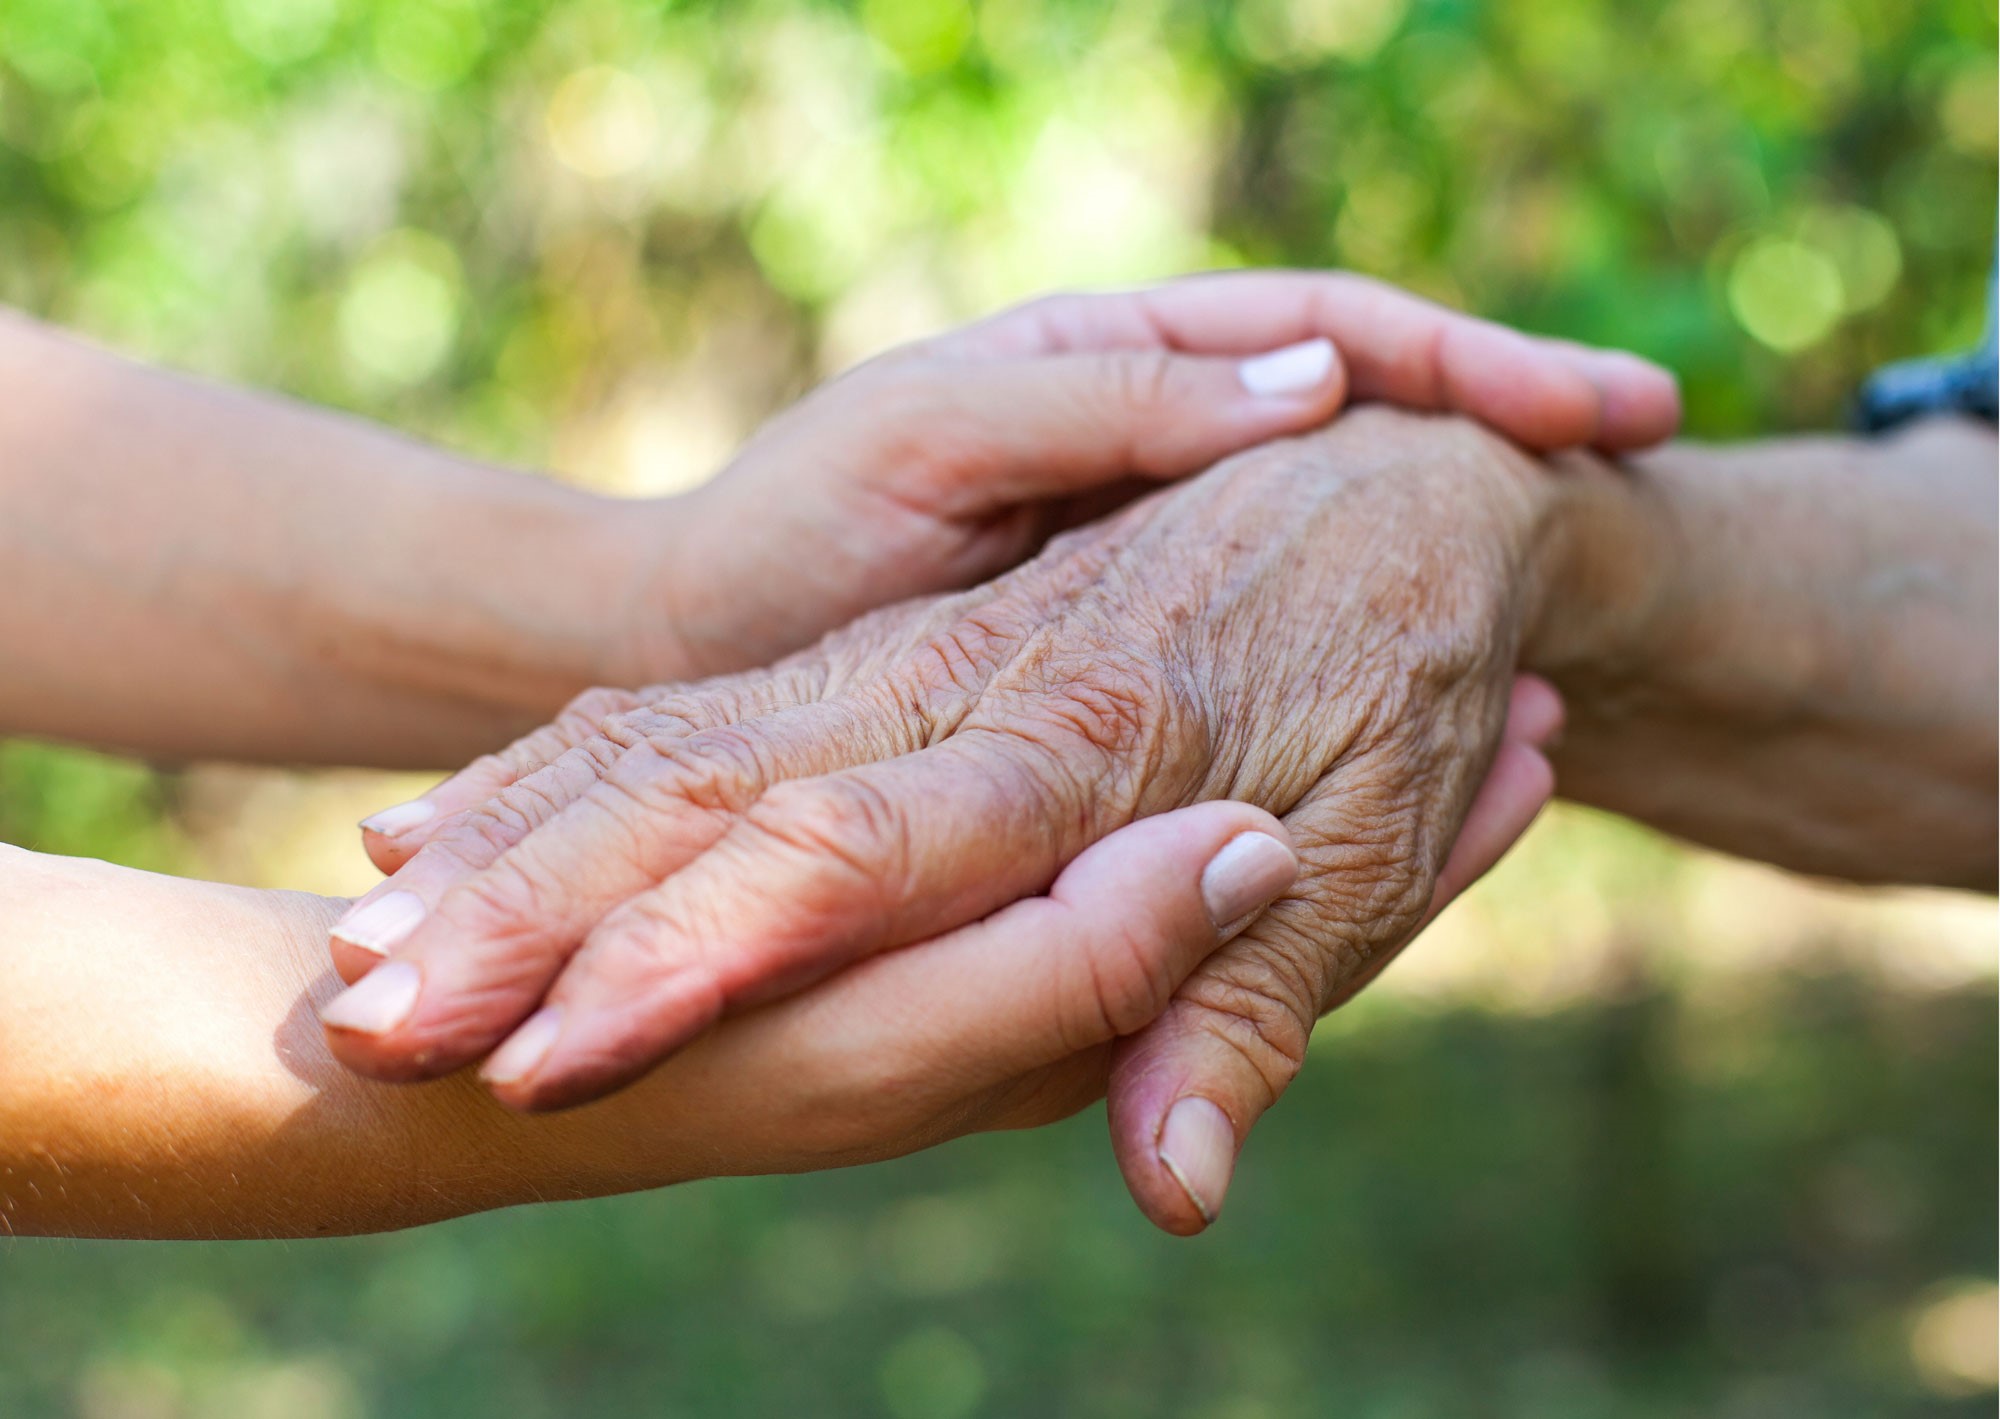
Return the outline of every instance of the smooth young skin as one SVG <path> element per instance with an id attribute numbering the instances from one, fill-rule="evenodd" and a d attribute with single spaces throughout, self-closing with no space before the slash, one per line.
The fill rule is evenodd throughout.
<path id="1" fill-rule="evenodd" d="M 373 901 L 404 893 L 391 961 L 325 1016 L 339 1057 L 378 1078 L 427 1078 L 479 1057 L 519 1029 L 485 1067 L 496 1094 L 521 1108 L 559 1107 L 615 1089 L 723 1015 L 869 953 L 929 935 L 1036 888 L 1089 843 L 1148 813 L 1211 797 L 1243 798 L 1283 818 L 1304 864 L 1296 887 L 1188 979 L 1163 1017 L 1123 1045 L 1112 1087 L 1114 1141 L 1140 1204 L 1169 1230 L 1198 1230 L 1214 1214 L 1240 1139 L 1298 1068 L 1312 1022 L 1408 940 L 1495 748 L 1515 663 L 1550 672 L 1575 710 L 1556 766 L 1579 770 L 1566 791 L 1738 853 L 1853 879 L 1991 886 L 1995 848 L 1994 438 L 1986 428 L 1945 420 L 1881 442 L 1797 439 L 1723 450 L 1677 447 L 1619 469 L 1577 456 L 1546 465 L 1465 423 L 1370 409 L 1309 438 L 1256 450 L 1057 544 L 990 588 L 878 614 L 767 674 L 646 698 L 521 777 L 483 808 L 398 843 L 398 857 L 427 842 Z M 1209 1197 L 1160 1159 L 1174 1138 L 1205 1140 Z M 1166 1128 L 1176 1102 L 1205 1098 L 1228 1127 Z M 350 945 L 336 955 L 350 979 L 371 960 Z"/>
<path id="2" fill-rule="evenodd" d="M 1522 337 L 1356 277 L 1305 272 L 1200 277 L 1139 293 L 1042 301 L 873 361 L 817 392 L 761 433 L 713 483 L 684 498 L 618 501 L 476 464 L 344 417 L 131 364 L 13 314 L 0 322 L 0 555 L 10 591 L 0 606 L 0 733 L 43 735 L 158 755 L 410 767 L 459 765 L 546 720 L 583 687 L 680 680 L 770 663 L 877 605 L 975 583 L 1020 560 L 1047 534 L 1156 481 L 1198 471 L 1229 452 L 1324 422 L 1350 395 L 1463 410 L 1534 446 L 1632 447 L 1668 432 L 1679 414 L 1671 378 L 1641 361 Z"/>

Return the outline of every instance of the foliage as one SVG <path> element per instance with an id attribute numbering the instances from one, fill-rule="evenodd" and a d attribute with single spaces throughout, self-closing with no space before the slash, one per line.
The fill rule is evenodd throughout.
<path id="1" fill-rule="evenodd" d="M 9 0 L 0 7 L 0 298 L 144 356 L 350 408 L 457 446 L 618 489 L 676 488 L 704 475 L 757 419 L 808 381 L 882 345 L 1054 285 L 1133 281 L 1216 264 L 1345 264 L 1528 327 L 1640 349 L 1682 372 L 1694 430 L 1714 437 L 1834 423 L 1867 367 L 1976 338 L 1995 217 L 1995 12 L 1985 0 L 1243 0 L 855 0 Z M 1117 1191 L 1094 1115 L 1041 1136 L 984 1139 L 890 1167 L 490 1217 L 404 1237 L 289 1248 L 18 1245 L 0 1253 L 0 1414 L 711 1413 L 1648 1416 L 1984 1413 L 1991 1399 L 1954 1398 L 1948 1285 L 1991 1298 L 1995 1040 L 1989 990 L 1902 997 L 1832 968 L 1723 1006 L 1675 973 L 1541 1016 L 1371 998 L 1334 1021 L 1304 1082 L 1253 1143 L 1226 1226 L 1194 1245 L 1151 1236 Z M 17 744 L 0 752 L 0 837 L 159 867 L 191 862 L 172 777 L 71 752 Z M 1540 903 L 1595 890 L 1602 933 L 1645 932 L 1683 888 L 1658 848 L 1604 835 L 1505 887 L 1525 941 Z"/>

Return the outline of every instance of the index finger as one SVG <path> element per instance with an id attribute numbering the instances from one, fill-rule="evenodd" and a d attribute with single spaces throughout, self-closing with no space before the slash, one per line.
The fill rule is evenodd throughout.
<path id="1" fill-rule="evenodd" d="M 1163 348 L 1198 354 L 1245 354 L 1318 337 L 1332 338 L 1349 369 L 1353 396 L 1412 408 L 1457 412 L 1479 420 L 1533 448 L 1547 449 L 1594 444 L 1611 450 L 1645 446 L 1668 436 L 1679 426 L 1678 386 L 1669 372 L 1636 356 L 1534 337 L 1455 311 L 1370 278 L 1342 272 L 1258 270 L 1203 274 L 1133 291 L 1053 296 L 1029 303 L 931 342 L 934 352 L 969 358 L 1065 353 L 1089 350 Z"/>

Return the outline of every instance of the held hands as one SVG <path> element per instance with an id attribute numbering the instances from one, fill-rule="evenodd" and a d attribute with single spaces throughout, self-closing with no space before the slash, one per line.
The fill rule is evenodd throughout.
<path id="1" fill-rule="evenodd" d="M 1123 862 L 1164 808 L 1233 796 L 1292 810 L 1333 792 L 1331 766 L 1371 732 L 1353 719 L 1318 743 L 1313 700 L 1354 638 L 1382 639 L 1365 596 L 1353 626 L 1326 620 L 1300 660 L 1221 661 L 1265 639 L 1257 597 L 1324 554 L 1279 505 L 1273 523 L 1204 543 L 1231 515 L 1200 505 L 1179 510 L 1180 535 L 1148 548 L 1149 511 L 1083 534 L 999 587 L 874 618 L 777 668 L 685 689 L 593 692 L 547 728 L 371 823 L 370 853 L 400 875 L 350 912 L 336 936 L 336 961 L 351 982 L 393 950 L 394 965 L 326 1013 L 334 1049 L 363 1072 L 399 1079 L 446 1073 L 513 1037 L 483 1071 L 504 1099 L 527 1108 L 579 1101 L 634 1077 L 721 1012 L 777 994 L 859 955 L 935 933 L 1043 888 L 1067 860 Z M 1468 412 L 1532 446 L 1634 447 L 1670 433 L 1679 411 L 1670 378 L 1631 357 L 1529 339 L 1350 276 L 1246 272 L 1121 296 L 1053 298 L 871 362 L 773 422 L 689 508 L 703 556 L 647 600 L 673 606 L 674 657 L 637 645 L 632 662 L 733 668 L 771 658 L 871 605 L 969 581 L 1010 564 L 1050 532 L 1243 446 L 1321 423 L 1350 395 Z M 1122 1047 L 1114 1120 L 1134 1193 L 1164 1227 L 1195 1231 L 1211 1213 L 1241 1135 L 1290 1071 L 1279 1058 L 1210 1059 L 1259 952 L 1217 955 L 1158 1022 Z M 1523 681 L 1499 759 L 1430 898 L 1437 906 L 1496 859 L 1548 795 L 1549 771 L 1532 749 L 1560 713 L 1547 687 Z M 1189 968 L 1164 945 L 1189 933 L 1124 903 L 1129 962 L 1154 984 L 1142 1019 L 1115 1010 L 1118 1035 L 1149 1021 Z M 726 912 L 637 946 L 676 893 L 735 873 L 773 880 L 740 927 Z M 933 799 L 943 837 L 842 863 L 846 834 L 905 834 L 902 800 L 873 803 L 869 773 L 912 771 L 897 791 Z M 1221 1105 L 1228 1147 L 1209 1117 L 1203 1163 L 1161 1164 L 1166 1110 L 1198 1086 Z M 1124 603 L 1096 580 L 1161 555 L 1180 591 Z M 1300 991 L 1242 1029 L 1303 1039 L 1326 988 Z M 1471 787 L 1455 769 L 1416 876 L 1432 873 Z M 1490 684 L 1470 757 L 1483 768 L 1494 730 Z M 1394 929 L 1363 924 L 1355 950 L 1381 958 Z M 763 1012 L 704 1041 L 700 1056 L 789 1008 Z M 1164 606 L 1170 619 L 1122 653 L 1121 642 Z M 1102 1059 L 1067 1108 L 1103 1091 Z M 1283 712 L 1254 715 L 1265 677 Z M 1086 661 L 1110 667 L 1112 683 L 1094 689 Z M 1203 1138 L 1183 1122 L 1174 1131 L 1184 1154 Z M 942 939 L 889 960 L 944 955 Z M 1079 953 L 1100 986 L 1101 951 Z M 1506 635 L 1490 662 L 1512 664 Z M 1069 634 L 1039 635 L 1044 616 Z"/>
<path id="2" fill-rule="evenodd" d="M 784 991 L 868 953 L 934 936 L 1040 891 L 1095 841 L 1108 853 L 1126 825 L 1204 799 L 1234 798 L 1280 813 L 1303 866 L 1298 883 L 1185 978 L 1164 1015 L 1123 1045 L 1112 1085 L 1115 1140 L 1135 1195 L 1162 1226 L 1194 1231 L 1213 1213 L 1244 1131 L 1295 1071 L 1312 1018 L 1380 966 L 1443 895 L 1484 868 L 1547 796 L 1548 769 L 1527 746 L 1554 728 L 1550 695 L 1515 694 L 1516 746 L 1496 761 L 1516 651 L 1534 608 L 1546 469 L 1469 426 L 1376 413 L 1244 456 L 1057 543 L 1035 562 L 986 589 L 877 614 L 778 668 L 680 691 L 599 700 L 515 755 L 477 767 L 432 797 L 479 805 L 376 847 L 388 864 L 424 846 L 345 922 L 336 959 L 348 979 L 393 956 L 325 1014 L 336 1053 L 379 1078 L 430 1078 L 498 1049 L 483 1071 L 497 1094 L 523 1108 L 577 1103 L 628 1081 L 727 1012 Z M 1110 1034 L 1130 1034 L 1153 1015 L 1124 1011 Z"/>

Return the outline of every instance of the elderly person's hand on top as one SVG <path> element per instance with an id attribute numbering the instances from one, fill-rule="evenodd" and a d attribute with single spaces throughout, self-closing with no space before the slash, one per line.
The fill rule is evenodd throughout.
<path id="1" fill-rule="evenodd" d="M 487 1055 L 486 1080 L 505 1101 L 533 1109 L 579 1103 L 632 1080 L 719 1018 L 874 952 L 926 939 L 1037 893 L 1091 844 L 1150 815 L 1209 800 L 1236 799 L 1280 815 L 1302 866 L 1295 886 L 1192 974 L 1162 1018 L 1129 1042 L 1118 1109 L 1124 1163 L 1144 1206 L 1167 1225 L 1197 1226 L 1218 1202 L 1240 1134 L 1297 1069 L 1313 1018 L 1408 939 L 1434 902 L 1443 866 L 1500 744 L 1522 646 L 1567 631 L 1547 619 L 1567 567 L 1560 477 L 1473 424 L 1365 410 L 1307 438 L 1270 444 L 1062 539 L 1025 567 L 980 590 L 879 612 L 773 670 L 641 698 L 567 751 L 545 742 L 547 761 L 441 832 L 355 913 L 394 911 L 410 924 L 363 983 L 324 1014 L 339 1057 L 378 1078 L 431 1077 Z M 1547 768 L 1525 749 L 1500 774 L 1516 816 L 1496 829 L 1502 847 L 1548 794 Z M 1173 1171 L 1158 1157 L 1168 1112 L 1185 1097 L 1206 1108 Z M 1552 730 L 1553 710 L 1530 692 L 1528 740 Z M 349 943 L 339 961 L 350 977 L 372 963 Z"/>

